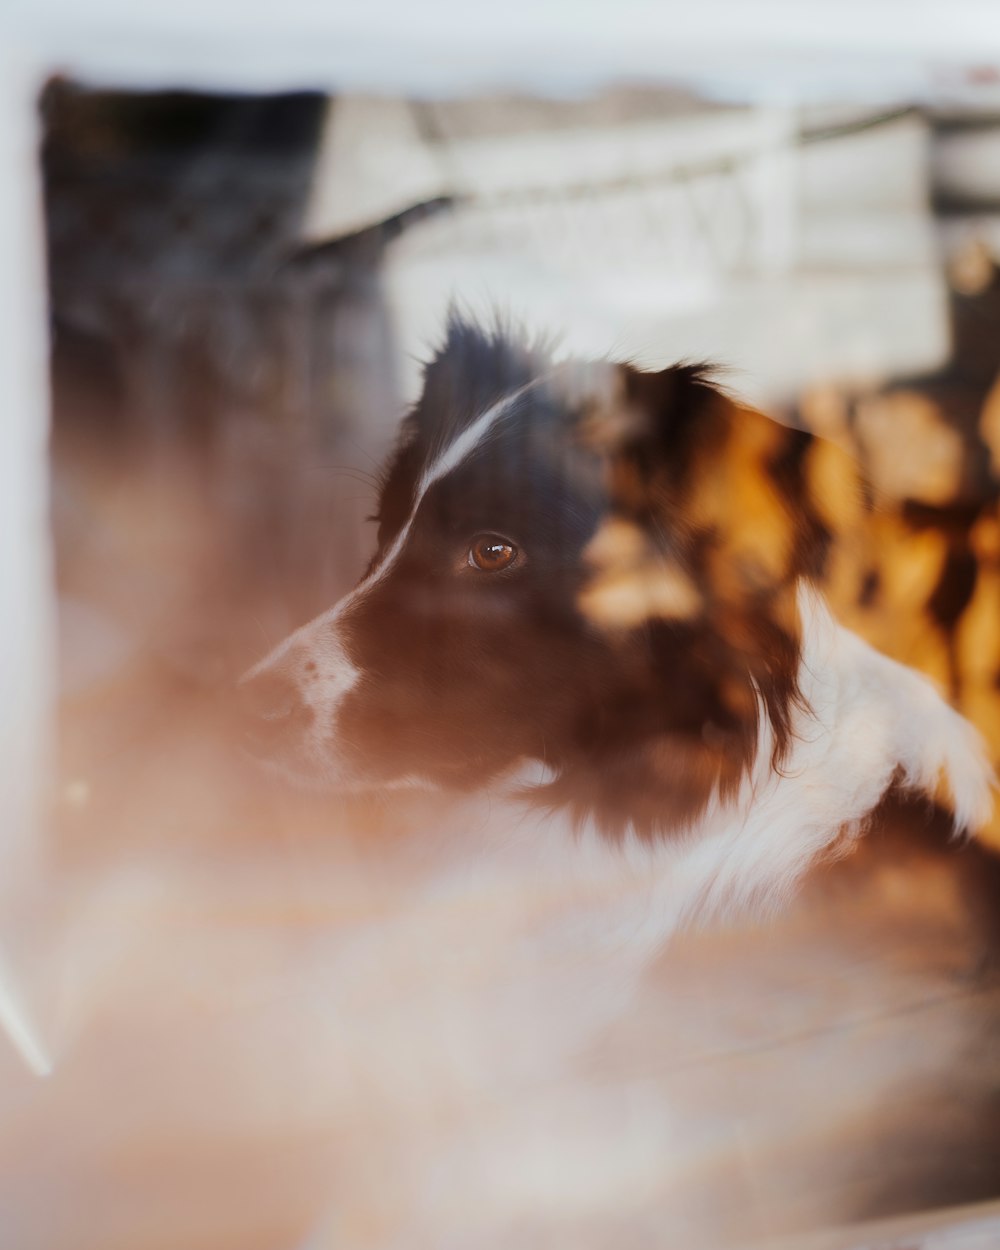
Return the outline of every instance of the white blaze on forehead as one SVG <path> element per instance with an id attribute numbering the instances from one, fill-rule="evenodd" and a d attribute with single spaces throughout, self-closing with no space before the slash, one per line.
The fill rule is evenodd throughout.
<path id="1" fill-rule="evenodd" d="M 460 465 L 488 436 L 495 425 L 525 393 L 542 379 L 535 379 L 496 402 L 467 426 L 438 454 L 419 479 L 409 516 L 382 560 L 358 585 L 335 605 L 290 635 L 248 672 L 244 680 L 249 680 L 273 666 L 285 665 L 296 670 L 292 674 L 303 700 L 317 713 L 317 726 L 320 733 L 329 733 L 333 710 L 343 697 L 359 680 L 361 673 L 351 660 L 336 634 L 336 623 L 350 607 L 386 576 L 397 560 L 407 541 L 420 505 L 430 487 Z M 307 681 L 303 666 L 308 660 L 316 664 L 316 673 Z"/>
<path id="2" fill-rule="evenodd" d="M 425 470 L 418 483 L 409 516 L 385 556 L 354 590 L 335 606 L 329 619 L 339 615 L 352 603 L 386 575 L 398 558 L 408 538 L 421 503 L 430 488 L 464 462 L 487 437 L 497 423 L 526 392 L 543 379 L 535 379 L 499 400 L 463 429 L 454 440 L 445 447 Z"/>

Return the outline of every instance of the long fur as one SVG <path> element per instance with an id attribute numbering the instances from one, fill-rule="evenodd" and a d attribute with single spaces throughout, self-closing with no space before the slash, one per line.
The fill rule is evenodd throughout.
<path id="1" fill-rule="evenodd" d="M 409 783 L 467 790 L 504 784 L 528 764 L 546 773 L 529 795 L 539 806 L 564 808 L 605 833 L 627 859 L 629 844 L 665 845 L 670 879 L 662 916 L 689 919 L 747 906 L 773 907 L 817 858 L 857 836 L 893 788 L 914 791 L 951 808 L 957 828 L 975 829 L 990 810 L 990 773 L 975 734 L 924 678 L 879 654 L 833 620 L 820 591 L 841 504 L 829 495 L 830 448 L 807 433 L 787 428 L 727 396 L 704 367 L 683 365 L 652 374 L 606 362 L 552 362 L 542 349 L 453 319 L 382 482 L 377 550 L 364 579 L 340 603 L 292 635 L 250 672 L 244 684 L 261 753 L 298 779 L 342 789 L 380 789 Z M 500 534 L 516 556 L 510 570 L 484 574 L 467 558 L 477 534 Z"/>

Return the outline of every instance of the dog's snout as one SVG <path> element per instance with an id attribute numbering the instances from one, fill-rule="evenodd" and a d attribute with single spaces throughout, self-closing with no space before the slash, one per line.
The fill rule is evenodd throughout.
<path id="1" fill-rule="evenodd" d="M 245 726 L 251 737 L 260 742 L 273 742 L 290 730 L 303 727 L 313 715 L 302 699 L 298 685 L 293 674 L 282 668 L 267 668 L 243 679 L 239 686 L 238 693 Z"/>

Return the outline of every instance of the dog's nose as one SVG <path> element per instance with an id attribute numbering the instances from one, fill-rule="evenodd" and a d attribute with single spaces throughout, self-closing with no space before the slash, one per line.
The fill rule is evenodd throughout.
<path id="1" fill-rule="evenodd" d="M 262 745 L 272 745 L 292 728 L 304 726 L 311 718 L 311 711 L 302 701 L 297 683 L 292 675 L 279 668 L 268 668 L 240 681 L 238 695 L 245 728 L 251 738 Z"/>

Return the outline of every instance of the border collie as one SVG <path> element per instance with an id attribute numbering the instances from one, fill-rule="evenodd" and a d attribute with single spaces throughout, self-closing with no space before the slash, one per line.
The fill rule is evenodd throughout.
<path id="1" fill-rule="evenodd" d="M 671 864 L 694 863 L 688 912 L 779 901 L 821 854 L 850 844 L 893 790 L 916 792 L 951 809 L 956 829 L 975 830 L 991 810 L 991 775 L 976 734 L 924 677 L 877 652 L 835 622 L 821 590 L 841 503 L 836 447 L 734 401 L 703 367 L 684 364 L 653 373 L 611 362 L 554 362 L 548 350 L 501 329 L 484 330 L 453 316 L 381 482 L 376 553 L 358 585 L 336 605 L 294 633 L 246 675 L 241 686 L 255 753 L 302 783 L 343 790 L 378 790 L 411 785 L 467 791 L 503 782 L 547 809 L 566 808 L 622 844 L 672 844 Z M 534 785 L 524 786 L 526 765 L 535 767 Z"/>

